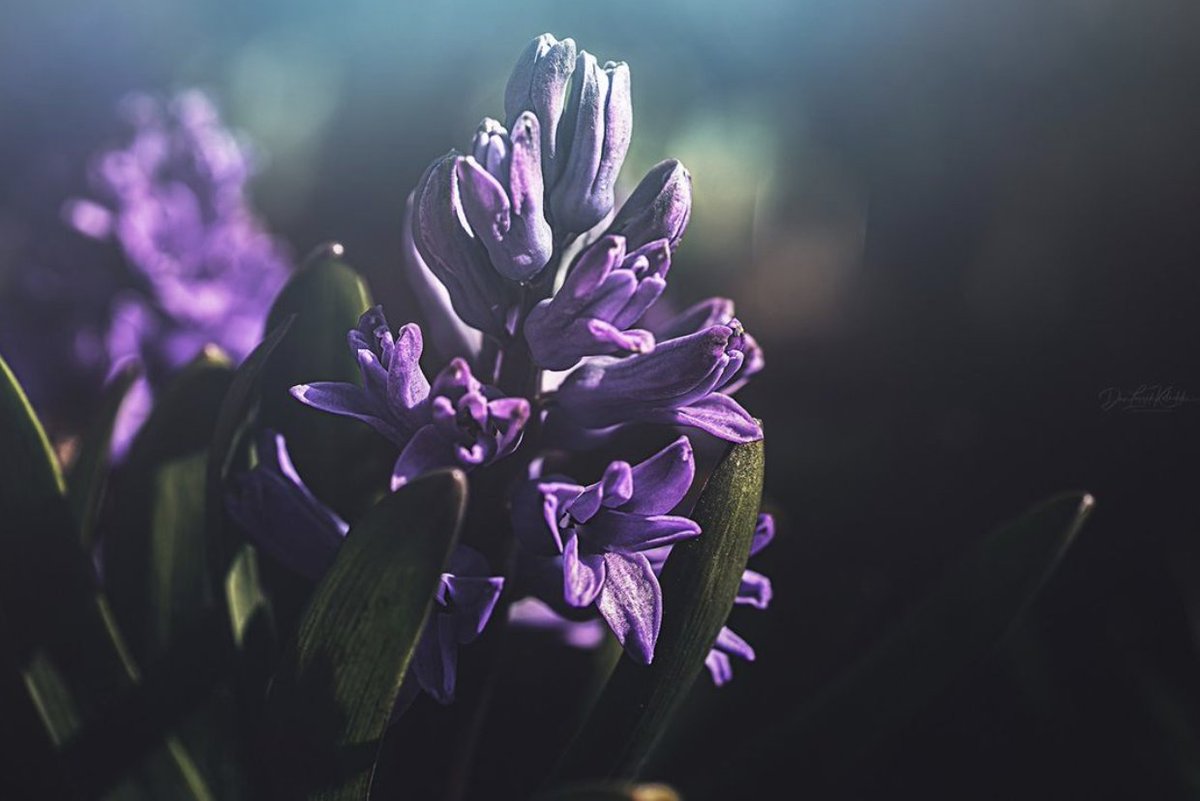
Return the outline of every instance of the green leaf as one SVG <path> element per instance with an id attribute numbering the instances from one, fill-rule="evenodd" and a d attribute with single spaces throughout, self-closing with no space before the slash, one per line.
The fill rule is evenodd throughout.
<path id="1" fill-rule="evenodd" d="M 172 564 L 169 552 L 196 553 L 203 534 L 206 470 L 177 464 L 207 453 L 222 403 L 232 383 L 233 371 L 228 357 L 215 347 L 207 347 L 157 395 L 151 413 L 133 441 L 123 466 L 111 478 L 114 493 L 122 502 L 110 506 L 111 515 L 103 544 L 106 584 L 116 617 L 138 660 L 162 652 L 162 624 L 154 605 L 167 584 L 178 586 L 182 576 L 164 576 L 160 570 Z M 205 558 L 178 567 L 198 574 L 215 587 L 217 582 L 209 581 Z"/>
<path id="2" fill-rule="evenodd" d="M 155 398 L 153 409 L 131 445 L 128 461 L 133 469 L 159 464 L 207 449 L 224 398 L 230 387 L 233 375 L 233 367 L 228 355 L 214 345 L 207 345 L 194 359 L 181 369 Z"/>
<path id="3" fill-rule="evenodd" d="M 0 440 L 6 444 L 0 451 L 0 517 L 3 542 L 8 558 L 0 560 L 0 619 L 4 621 L 3 662 L 19 670 L 29 698 L 52 743 L 61 748 L 68 744 L 91 719 L 103 714 L 105 705 L 139 680 L 139 674 L 112 619 L 106 600 L 96 590 L 89 560 L 81 549 L 75 518 L 67 500 L 61 474 L 40 424 L 8 366 L 0 358 Z M 124 782 L 109 798 L 131 799 L 170 796 L 203 799 L 210 797 L 194 773 L 194 766 L 178 742 L 170 737 L 130 782 Z M 92 787 L 79 765 L 69 764 L 63 779 L 82 788 Z M 24 715 L 24 700 L 19 708 L 10 712 L 16 718 Z M 30 733 L 21 740 L 39 741 L 38 734 Z"/>
<path id="4" fill-rule="evenodd" d="M 204 507 L 206 454 L 199 453 L 163 464 L 154 474 L 152 518 L 151 523 L 148 610 L 153 617 L 148 632 L 148 652 L 153 660 L 160 658 L 181 631 L 185 631 L 212 608 L 204 534 Z"/>
<path id="5" fill-rule="evenodd" d="M 626 657 L 621 660 L 595 707 L 559 766 L 558 779 L 635 777 L 668 724 L 674 711 L 687 695 L 731 609 L 748 557 L 761 499 L 764 463 L 764 443 L 760 441 L 732 447 L 711 477 L 698 500 L 692 516 L 703 530 L 699 537 L 674 546 L 660 577 L 664 606 L 661 630 L 652 664 L 643 666 Z"/>
<path id="6" fill-rule="evenodd" d="M 560 787 L 537 795 L 532 801 L 680 801 L 680 796 L 670 787 L 660 784 L 603 784 L 589 783 Z"/>
<path id="7" fill-rule="evenodd" d="M 141 372 L 136 365 L 130 364 L 116 374 L 106 387 L 99 409 L 83 442 L 79 457 L 70 475 L 68 496 L 80 529 L 80 539 L 86 552 L 90 550 L 94 544 L 95 531 L 109 476 L 109 457 L 115 422 L 122 403 Z"/>
<path id="8" fill-rule="evenodd" d="M 281 799 L 366 800 L 376 755 L 396 697 L 462 523 L 466 502 L 466 477 L 458 470 L 433 473 L 382 499 L 351 530 L 334 563 L 317 588 L 302 619 L 296 641 L 288 648 L 272 686 L 267 709 L 268 742 L 274 747 L 270 773 Z"/>
<path id="9" fill-rule="evenodd" d="M 312 492 L 349 518 L 370 504 L 361 491 L 366 482 L 359 478 L 364 464 L 363 453 L 377 437 L 364 423 L 311 409 L 293 398 L 288 391 L 294 385 L 319 381 L 359 382 L 358 363 L 347 345 L 347 332 L 356 327 L 360 315 L 373 304 L 365 282 L 342 259 L 341 246 L 329 245 L 316 250 L 282 290 L 268 315 L 268 328 L 274 330 L 289 316 L 296 316 L 291 332 L 263 370 L 261 423 L 285 435 L 292 460 Z"/>
<path id="10" fill-rule="evenodd" d="M 23 391 L 7 363 L 0 356 L 0 430 L 3 434 L 0 441 L 4 443 L 0 461 L 0 509 L 9 512 L 18 507 L 22 508 L 35 507 L 46 501 L 61 496 L 65 489 L 62 474 L 47 437 Z"/>
<path id="11" fill-rule="evenodd" d="M 767 787 L 771 777 L 804 777 L 804 783 L 835 782 L 839 776 L 861 764 L 862 756 L 889 735 L 895 734 L 967 667 L 983 658 L 1008 632 L 1053 571 L 1094 507 L 1090 494 L 1070 493 L 1053 497 L 984 539 L 921 606 L 908 616 L 879 646 L 785 723 L 767 730 L 743 749 L 736 768 L 723 771 L 724 776 L 752 774 Z"/>
<path id="12" fill-rule="evenodd" d="M 206 519 L 214 577 L 226 576 L 236 548 L 227 533 L 224 513 L 223 488 L 238 447 L 239 435 L 249 423 L 258 400 L 261 375 L 267 362 L 291 329 L 295 319 L 294 315 L 289 315 L 276 327 L 270 331 L 264 339 L 235 371 L 220 408 L 208 450 Z"/>

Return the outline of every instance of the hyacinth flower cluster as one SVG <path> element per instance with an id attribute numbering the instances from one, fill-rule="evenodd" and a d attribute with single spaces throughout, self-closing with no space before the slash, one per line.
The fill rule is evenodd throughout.
<path id="1" fill-rule="evenodd" d="M 199 90 L 188 90 L 167 101 L 139 93 L 126 97 L 121 107 L 133 135 L 123 146 L 99 152 L 91 167 L 92 196 L 69 199 L 63 209 L 64 219 L 78 232 L 92 239 L 117 242 L 131 273 L 129 287 L 113 299 L 108 327 L 101 339 L 111 368 L 136 359 L 147 373 L 127 399 L 118 423 L 114 451 L 121 452 L 150 408 L 153 386 L 209 345 L 215 345 L 236 362 L 245 357 L 261 339 L 267 309 L 292 270 L 286 247 L 268 232 L 251 207 L 247 186 L 256 169 L 251 149 L 225 126 L 213 102 Z"/>
<path id="2" fill-rule="evenodd" d="M 697 474 L 692 438 L 700 435 L 742 444 L 762 439 L 761 426 L 732 396 L 763 364 L 762 353 L 725 298 L 713 298 L 651 324 L 643 319 L 662 295 L 691 213 L 691 177 L 683 165 L 669 159 L 651 169 L 616 209 L 618 179 L 632 133 L 630 74 L 626 64 L 606 62 L 548 34 L 535 39 L 519 58 L 505 92 L 505 122 L 485 118 L 463 151 L 453 150 L 431 162 L 408 200 L 403 230 L 406 275 L 423 312 L 431 346 L 427 354 L 423 329 L 411 321 L 394 329 L 379 305 L 365 311 L 346 339 L 360 372 L 361 382 L 312 381 L 291 387 L 293 398 L 311 408 L 364 422 L 394 449 L 389 485 L 393 492 L 435 470 L 457 468 L 489 490 L 471 502 L 488 505 L 479 550 L 504 553 L 495 543 L 506 538 L 516 547 L 515 566 L 502 586 L 499 565 L 476 562 L 469 576 L 485 577 L 494 593 L 470 606 L 469 625 L 447 622 L 462 645 L 491 617 L 534 626 L 605 626 L 636 662 L 652 662 L 662 620 L 663 600 L 658 574 L 673 544 L 704 535 L 683 506 Z M 230 503 L 255 541 L 297 572 L 315 579 L 338 546 L 345 527 L 310 493 L 282 458 L 253 472 Z M 621 459 L 618 434 L 630 426 L 646 426 L 671 443 L 646 458 Z M 600 477 L 580 473 L 581 463 L 612 453 Z M 454 674 L 453 647 L 437 651 L 442 677 Z M 433 673 L 418 658 L 418 682 L 433 695 Z"/>

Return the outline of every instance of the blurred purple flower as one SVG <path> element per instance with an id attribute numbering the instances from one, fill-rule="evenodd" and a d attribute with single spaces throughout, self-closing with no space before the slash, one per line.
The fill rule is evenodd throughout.
<path id="1" fill-rule="evenodd" d="M 666 240 L 658 240 L 627 254 L 624 239 L 618 236 L 606 236 L 583 252 L 558 292 L 551 298 L 542 301 L 530 311 L 524 326 L 525 336 L 535 363 L 547 369 L 562 370 L 571 368 L 584 356 L 609 354 L 621 351 L 644 352 L 653 350 L 655 339 L 649 331 L 631 328 L 663 292 L 670 263 L 670 254 Z"/>
<path id="2" fill-rule="evenodd" d="M 668 514 L 682 499 L 693 481 L 695 469 L 690 442 L 683 436 L 657 454 L 634 467 L 623 461 L 611 462 L 600 481 L 584 487 L 564 479 L 531 480 L 520 489 L 513 503 L 514 530 L 535 570 L 545 576 L 561 575 L 561 598 L 569 607 L 584 608 L 594 605 L 627 651 L 642 663 L 651 662 L 661 622 L 662 598 L 657 578 L 645 552 L 701 534 L 698 524 L 687 518 Z"/>
<path id="3" fill-rule="evenodd" d="M 719 632 L 714 645 L 704 661 L 716 686 L 722 686 L 730 681 L 733 675 L 731 656 L 736 656 L 747 661 L 754 661 L 756 657 L 754 650 L 748 643 L 725 625 Z M 744 572 L 735 601 L 737 605 L 750 605 L 757 609 L 766 609 L 772 597 L 772 587 L 769 578 L 748 568 Z M 773 539 L 775 534 L 774 517 L 767 513 L 760 513 L 751 547 L 750 556 L 758 555 Z"/>
<path id="4" fill-rule="evenodd" d="M 331 566 L 350 527 L 307 489 L 290 460 L 282 435 L 266 433 L 259 447 L 260 463 L 253 469 L 235 477 L 226 503 L 230 513 L 256 546 L 297 574 L 317 582 Z M 480 554 L 460 544 L 452 554 L 448 572 L 442 573 L 435 595 L 435 606 L 414 652 L 410 676 L 415 678 L 415 684 L 441 703 L 450 703 L 454 698 L 458 647 L 476 639 L 485 627 L 495 607 L 504 583 L 503 577 L 489 575 L 488 565 Z M 406 679 L 411 688 L 401 693 L 398 710 L 407 704 L 416 688 Z"/>
<path id="5" fill-rule="evenodd" d="M 96 199 L 77 198 L 67 201 L 62 211 L 67 222 L 83 235 L 96 239 L 117 241 L 135 277 L 135 287 L 114 299 L 110 327 L 104 339 L 110 366 L 135 358 L 146 366 L 148 381 L 123 406 L 113 449 L 119 453 L 147 411 L 153 382 L 195 357 L 202 347 L 212 343 L 239 362 L 260 340 L 267 310 L 291 269 L 285 248 L 265 230 L 250 206 L 246 185 L 255 167 L 247 147 L 224 126 L 212 101 L 198 90 L 183 92 L 167 103 L 142 94 L 128 96 L 121 107 L 134 132 L 124 147 L 101 152 L 94 160 L 90 177 Z"/>
<path id="6" fill-rule="evenodd" d="M 469 470 L 507 456 L 518 446 L 531 409 L 527 399 L 503 397 L 498 391 L 475 380 L 466 361 L 456 357 L 429 382 L 419 364 L 423 349 L 421 330 L 416 324 L 407 324 L 393 337 L 380 306 L 375 307 L 362 314 L 357 328 L 348 333 L 349 344 L 359 363 L 364 386 L 341 382 L 319 382 L 292 387 L 293 397 L 314 408 L 363 420 L 402 449 L 391 475 L 393 490 L 430 471 L 451 465 Z"/>

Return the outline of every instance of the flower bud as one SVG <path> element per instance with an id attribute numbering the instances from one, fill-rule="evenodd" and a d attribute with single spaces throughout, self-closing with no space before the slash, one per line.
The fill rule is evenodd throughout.
<path id="1" fill-rule="evenodd" d="M 550 198 L 551 217 L 559 230 L 574 233 L 586 231 L 601 221 L 613 209 L 615 184 L 629 146 L 632 129 L 632 112 L 629 69 L 626 64 L 610 62 L 601 67 L 593 55 L 584 51 L 578 57 L 571 84 L 570 99 L 560 124 L 556 168 Z"/>
<path id="2" fill-rule="evenodd" d="M 621 208 L 606 233 L 625 236 L 628 248 L 635 249 L 658 239 L 667 239 L 672 252 L 676 249 L 686 228 L 691 209 L 691 178 L 687 170 L 677 160 L 671 159 L 659 163 L 648 172 Z"/>
<path id="3" fill-rule="evenodd" d="M 547 369 L 562 370 L 572 366 L 585 356 L 612 354 L 622 351 L 638 353 L 652 350 L 656 341 L 649 331 L 632 328 L 665 289 L 670 260 L 666 240 L 660 240 L 627 255 L 624 240 L 609 235 L 584 251 L 555 296 L 539 303 L 529 314 L 523 330 L 535 363 Z"/>
<path id="4" fill-rule="evenodd" d="M 576 67 L 576 44 L 570 37 L 559 42 L 553 35 L 546 33 L 534 39 L 520 56 L 509 79 L 505 92 L 505 113 L 508 125 L 512 128 L 523 111 L 532 111 L 539 121 L 542 164 L 545 186 L 552 186 L 556 171 L 558 126 L 566 104 L 567 90 L 572 74 Z"/>
<path id="5" fill-rule="evenodd" d="M 493 267 L 507 279 L 526 282 L 541 271 L 549 261 L 553 250 L 553 236 L 543 210 L 543 188 L 537 118 L 529 111 L 518 116 L 511 136 L 496 120 L 486 119 L 481 123 L 473 143 L 473 155 L 459 160 L 456 165 L 463 210 L 468 223 L 487 251 Z"/>
<path id="6" fill-rule="evenodd" d="M 458 164 L 465 159 L 454 150 L 430 164 L 422 178 L 414 195 L 412 230 L 415 247 L 429 268 L 448 290 L 454 310 L 467 324 L 500 339 L 507 337 L 509 311 L 515 300 L 515 286 L 504 279 L 492 266 L 487 252 L 468 224 L 461 197 Z"/>

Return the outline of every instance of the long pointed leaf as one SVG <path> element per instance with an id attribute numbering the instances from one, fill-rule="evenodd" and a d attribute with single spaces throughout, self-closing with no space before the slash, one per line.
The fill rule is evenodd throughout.
<path id="1" fill-rule="evenodd" d="M 634 778 L 665 729 L 676 707 L 686 697 L 731 609 L 747 561 L 761 499 L 764 464 L 763 441 L 734 446 L 715 470 L 698 500 L 693 515 L 703 534 L 674 548 L 660 576 L 664 602 L 662 625 L 653 663 L 642 666 L 626 657 L 621 660 L 593 711 L 561 763 L 558 779 L 605 778 Z"/>
<path id="2" fill-rule="evenodd" d="M 362 490 L 366 482 L 356 479 L 356 471 L 363 467 L 365 446 L 378 438 L 363 423 L 311 409 L 293 398 L 288 391 L 293 385 L 318 381 L 358 382 L 359 374 L 356 359 L 347 346 L 346 333 L 357 325 L 358 317 L 373 304 L 368 289 L 357 273 L 343 261 L 341 246 L 331 245 L 316 249 L 279 294 L 268 316 L 268 328 L 274 329 L 290 316 L 296 317 L 292 330 L 265 367 L 262 382 L 262 423 L 286 436 L 292 461 L 313 493 L 349 517 L 365 506 Z"/>
<path id="3" fill-rule="evenodd" d="M 88 559 L 80 548 L 76 523 L 66 497 L 63 479 L 40 424 L 8 366 L 0 358 L 0 440 L 7 446 L 0 453 L 0 517 L 7 559 L 0 560 L 0 610 L 5 623 L 4 660 L 21 671 L 25 687 L 52 742 L 59 747 L 69 743 L 106 702 L 140 679 L 103 598 L 96 590 Z M 168 739 L 137 775 L 150 797 L 165 792 L 202 801 L 209 798 L 186 752 L 173 737 Z M 125 782 L 111 798 L 132 799 L 143 797 L 137 785 Z M 74 765 L 68 765 L 69 781 L 88 788 L 87 777 Z"/>
<path id="4" fill-rule="evenodd" d="M 268 739 L 274 751 L 271 772 L 280 799 L 366 800 L 376 755 L 397 694 L 431 605 L 437 584 L 456 541 L 465 509 L 467 488 L 465 476 L 457 470 L 431 474 L 384 498 L 353 527 L 328 574 L 322 579 L 302 619 L 296 641 L 291 645 L 275 678 L 268 702 Z"/>
<path id="5" fill-rule="evenodd" d="M 1070 493 L 1053 497 L 983 540 L 938 589 L 871 653 L 825 691 L 782 724 L 767 729 L 730 762 L 737 766 L 721 772 L 720 777 L 751 775 L 768 787 L 771 777 L 801 779 L 806 785 L 832 782 L 859 763 L 861 756 L 889 734 L 895 734 L 967 667 L 983 658 L 1006 634 L 1039 591 L 1077 535 L 1095 504 L 1090 494 Z"/>

